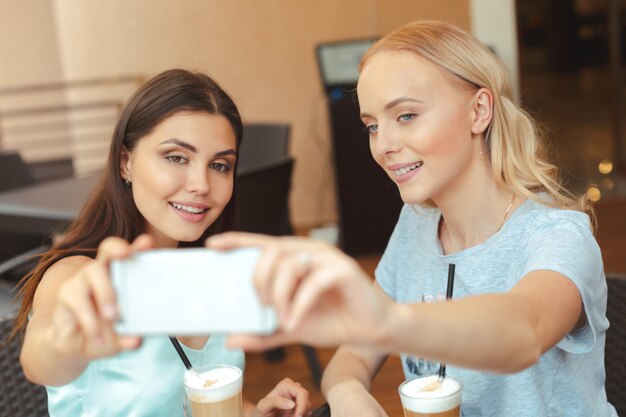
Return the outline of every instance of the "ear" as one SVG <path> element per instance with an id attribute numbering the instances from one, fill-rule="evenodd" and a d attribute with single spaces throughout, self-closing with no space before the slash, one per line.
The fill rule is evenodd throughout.
<path id="1" fill-rule="evenodd" d="M 471 128 L 473 134 L 480 134 L 484 132 L 491 122 L 493 114 L 493 95 L 491 91 L 485 88 L 481 88 L 474 95 L 472 108 L 473 112 L 472 129 Z"/>
<path id="2" fill-rule="evenodd" d="M 131 168 L 131 156 L 129 152 L 126 147 L 122 147 L 122 150 L 120 160 L 120 174 L 123 179 L 127 181 L 131 181 L 131 174 L 130 176 Z"/>

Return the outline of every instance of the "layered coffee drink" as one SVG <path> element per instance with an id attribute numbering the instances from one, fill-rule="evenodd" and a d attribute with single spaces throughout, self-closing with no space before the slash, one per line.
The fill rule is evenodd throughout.
<path id="1" fill-rule="evenodd" d="M 186 371 L 184 378 L 184 383 L 189 410 L 185 410 L 188 417 L 242 417 L 242 372 L 239 368 L 228 365 L 217 365 L 200 368 L 195 372 Z"/>
<path id="2" fill-rule="evenodd" d="M 399 390 L 405 417 L 460 417 L 460 412 L 462 388 L 461 383 L 451 377 L 447 377 L 440 381 L 437 375 L 418 378 L 407 381 L 400 385 Z"/>

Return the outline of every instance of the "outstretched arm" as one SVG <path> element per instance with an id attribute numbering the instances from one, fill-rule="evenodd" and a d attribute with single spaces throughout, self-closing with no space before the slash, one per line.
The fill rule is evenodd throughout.
<path id="1" fill-rule="evenodd" d="M 230 338 L 232 344 L 248 349 L 258 349 L 298 341 L 321 346 L 337 345 L 345 343 L 375 346 L 386 352 L 403 352 L 464 367 L 503 373 L 519 371 L 535 363 L 541 355 L 566 335 L 584 323 L 581 294 L 567 277 L 555 272 L 544 270 L 533 271 L 522 278 L 514 288 L 507 293 L 480 295 L 438 303 L 397 304 L 392 302 L 349 257 L 330 245 L 299 238 L 276 238 L 250 234 L 230 233 L 209 239 L 208 246 L 223 249 L 245 246 L 262 246 L 263 252 L 255 277 L 257 288 L 264 301 L 275 306 L 279 310 L 282 331 L 270 336 Z"/>
<path id="2" fill-rule="evenodd" d="M 395 352 L 407 352 L 465 367 L 503 373 L 517 372 L 534 364 L 543 353 L 558 343 L 564 336 L 586 324 L 580 294 L 573 283 L 566 277 L 556 272 L 540 270 L 527 274 L 510 292 L 499 294 L 487 294 L 439 303 L 395 305 L 388 325 L 389 333 L 384 340 L 379 341 L 380 346 Z"/>
<path id="3" fill-rule="evenodd" d="M 100 246 L 95 260 L 82 256 L 77 256 L 66 258 L 52 265 L 44 275 L 35 295 L 32 314 L 27 327 L 20 358 L 25 374 L 29 380 L 39 384 L 53 386 L 69 383 L 80 375 L 92 359 L 114 355 L 121 350 L 137 347 L 140 339 L 129 337 L 118 337 L 113 330 L 113 321 L 117 313 L 114 292 L 109 279 L 108 266 L 111 259 L 125 257 L 134 250 L 142 250 L 151 246 L 151 239 L 144 237 L 138 239 L 131 245 L 121 239 L 113 238 L 106 239 Z"/>

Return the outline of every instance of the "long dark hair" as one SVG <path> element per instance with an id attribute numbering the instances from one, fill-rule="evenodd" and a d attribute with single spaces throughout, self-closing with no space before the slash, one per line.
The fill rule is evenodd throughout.
<path id="1" fill-rule="evenodd" d="M 22 299 L 12 334 L 12 338 L 25 328 L 29 312 L 31 311 L 35 292 L 46 270 L 53 264 L 63 258 L 76 255 L 95 257 L 98 245 L 108 236 L 116 236 L 131 241 L 146 231 L 146 222 L 134 203 L 130 189 L 126 187 L 120 172 L 122 149 L 132 151 L 141 139 L 147 135 L 162 121 L 173 114 L 181 111 L 202 112 L 225 116 L 234 130 L 238 152 L 243 132 L 242 121 L 236 105 L 226 92 L 207 75 L 180 69 L 172 69 L 156 75 L 139 88 L 129 99 L 122 110 L 114 131 L 106 165 L 97 185 L 78 216 L 58 243 L 41 257 L 39 264 L 20 281 L 20 288 L 17 297 Z M 213 234 L 231 229 L 234 219 L 234 199 L 230 200 L 222 213 L 197 241 L 191 242 L 180 242 L 179 247 L 201 247 L 205 239 Z"/>

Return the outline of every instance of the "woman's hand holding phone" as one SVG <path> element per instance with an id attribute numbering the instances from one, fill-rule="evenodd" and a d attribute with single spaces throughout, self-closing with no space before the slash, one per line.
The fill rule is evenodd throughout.
<path id="1" fill-rule="evenodd" d="M 229 345 L 251 350 L 261 350 L 280 345 L 301 342 L 317 346 L 334 346 L 347 342 L 355 344 L 368 343 L 383 337 L 387 327 L 386 322 L 392 310 L 393 303 L 360 267 L 355 261 L 335 247 L 324 242 L 295 237 L 275 237 L 245 233 L 231 232 L 209 238 L 206 243 L 209 248 L 225 250 L 250 246 L 260 246 L 263 251 L 255 272 L 255 285 L 263 303 L 276 307 L 282 331 L 266 336 L 239 335 L 230 337 Z"/>
<path id="2" fill-rule="evenodd" d="M 142 235 L 131 244 L 119 238 L 107 238 L 100 244 L 95 261 L 86 263 L 60 285 L 52 314 L 49 338 L 53 346 L 63 354 L 77 354 L 88 360 L 115 355 L 120 351 L 139 347 L 140 339 L 136 337 L 118 336 L 112 328 L 117 314 L 116 298 L 110 279 L 109 268 L 110 260 L 124 258 L 134 252 L 153 248 L 152 238 Z"/>

